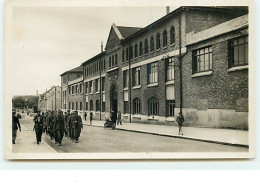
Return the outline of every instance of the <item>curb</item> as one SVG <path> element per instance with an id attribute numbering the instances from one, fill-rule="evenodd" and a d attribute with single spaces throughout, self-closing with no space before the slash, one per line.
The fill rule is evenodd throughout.
<path id="1" fill-rule="evenodd" d="M 183 139 L 197 141 L 211 143 L 226 145 L 239 147 L 248 148 L 249 148 L 249 145 L 241 144 L 239 144 L 224 142 L 211 140 L 196 138 L 184 136 L 173 135 L 169 135 L 165 134 L 155 133 L 143 131 L 134 130 L 130 130 L 122 128 L 116 128 L 116 130 L 127 131 L 131 132 L 142 133 L 154 135 L 169 137 L 181 139 Z M 93 125 L 91 126 L 98 127 L 102 127 L 104 126 Z M 83 125 L 89 126 L 91 125 L 84 124 Z"/>

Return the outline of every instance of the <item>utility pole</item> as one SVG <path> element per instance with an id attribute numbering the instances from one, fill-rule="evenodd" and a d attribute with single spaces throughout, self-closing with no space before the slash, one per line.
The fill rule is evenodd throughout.
<path id="1" fill-rule="evenodd" d="M 99 66 L 100 80 L 99 79 L 100 85 L 99 83 L 100 87 L 100 106 L 99 104 L 100 108 L 100 121 L 101 119 L 102 105 L 102 82 L 101 67 L 101 56 L 103 55 L 101 55 L 99 61 Z M 101 40 L 101 54 L 103 52 L 103 43 Z"/>
<path id="2" fill-rule="evenodd" d="M 128 61 L 129 67 L 128 72 L 129 76 L 129 80 L 128 84 L 129 82 L 128 86 L 129 98 L 129 102 L 128 100 L 129 104 L 129 120 L 131 124 L 131 57 L 130 59 L 131 53 L 130 43 L 129 41 L 129 45 L 128 48 L 129 46 L 129 51 L 128 53 L 129 57 L 128 57 L 129 59 L 129 63 Z M 133 56 L 133 53 L 132 54 Z"/>
<path id="3" fill-rule="evenodd" d="M 181 44 L 182 40 L 181 39 L 181 12 L 179 15 L 179 61 L 180 77 L 180 112 L 182 115 L 183 101 L 182 86 L 182 61 L 181 46 L 182 48 Z"/>

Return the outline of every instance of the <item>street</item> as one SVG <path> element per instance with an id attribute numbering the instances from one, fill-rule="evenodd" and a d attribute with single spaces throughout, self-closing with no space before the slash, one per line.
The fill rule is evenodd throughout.
<path id="1" fill-rule="evenodd" d="M 16 143 L 13 147 L 13 152 L 18 153 L 31 153 L 48 152 L 71 153 L 87 153 L 94 152 L 92 153 L 105 152 L 174 152 L 248 152 L 247 148 L 224 145 L 218 144 L 195 141 L 184 139 L 180 139 L 169 137 L 134 132 L 128 131 L 104 129 L 105 128 L 84 125 L 78 144 L 65 137 L 63 139 L 62 145 L 58 146 L 49 136 L 43 133 L 42 138 L 43 142 L 38 145 L 36 143 L 35 134 L 33 131 L 33 117 L 25 115 L 25 118 L 20 120 L 22 132 L 18 132 Z"/>

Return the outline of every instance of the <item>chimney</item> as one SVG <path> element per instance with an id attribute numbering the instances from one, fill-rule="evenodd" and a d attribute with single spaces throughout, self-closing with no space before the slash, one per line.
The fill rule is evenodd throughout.
<path id="1" fill-rule="evenodd" d="M 101 41 L 101 52 L 103 52 L 103 41 Z"/>
<path id="2" fill-rule="evenodd" d="M 170 10 L 170 6 L 166 6 L 166 15 L 169 14 Z"/>

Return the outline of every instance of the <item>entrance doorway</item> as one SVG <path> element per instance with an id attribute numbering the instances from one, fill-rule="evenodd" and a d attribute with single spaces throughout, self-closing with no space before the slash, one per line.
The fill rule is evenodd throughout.
<path id="1" fill-rule="evenodd" d="M 117 115 L 118 110 L 117 99 L 117 90 L 115 85 L 114 84 L 111 86 L 110 93 L 110 111 L 113 110 L 115 115 Z"/>

